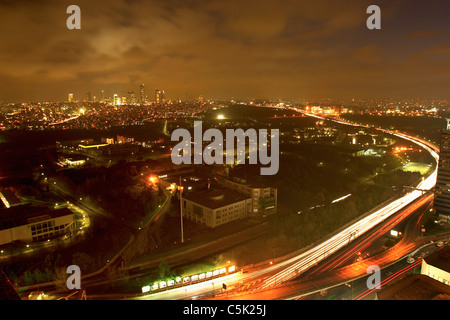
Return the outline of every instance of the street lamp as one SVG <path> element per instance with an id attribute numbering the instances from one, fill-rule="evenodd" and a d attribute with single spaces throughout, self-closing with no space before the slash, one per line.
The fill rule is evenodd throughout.
<path id="1" fill-rule="evenodd" d="M 351 288 L 351 298 L 353 298 L 353 288 L 351 284 L 345 283 L 345 287 L 346 286 L 349 288 Z"/>
<path id="2" fill-rule="evenodd" d="M 180 201 L 180 213 L 181 231 L 181 242 L 184 243 L 183 225 L 183 208 L 182 197 L 183 187 L 181 185 L 181 175 L 179 178 L 179 183 Z"/>

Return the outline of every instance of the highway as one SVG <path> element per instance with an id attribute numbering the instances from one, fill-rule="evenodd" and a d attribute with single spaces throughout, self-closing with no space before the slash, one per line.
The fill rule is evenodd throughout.
<path id="1" fill-rule="evenodd" d="M 261 290 L 260 293 L 245 295 L 243 299 L 276 299 L 297 297 L 301 291 L 305 295 L 312 291 L 328 287 L 334 287 L 338 284 L 342 285 L 349 280 L 366 275 L 367 267 L 372 264 L 383 265 L 393 263 L 407 255 L 428 240 L 424 239 L 410 243 L 406 240 L 395 246 L 395 250 L 389 250 L 385 254 L 372 259 L 368 259 L 334 270 L 343 263 L 342 261 L 330 269 L 324 276 L 306 279 L 302 279 L 301 290 L 289 281 L 299 277 L 303 273 L 337 252 L 348 244 L 378 225 L 391 218 L 397 213 L 401 212 L 397 218 L 390 221 L 382 230 L 386 230 L 400 221 L 406 218 L 419 208 L 432 200 L 432 196 L 425 191 L 431 191 L 436 184 L 437 172 L 437 164 L 435 170 L 418 184 L 415 190 L 410 191 L 367 215 L 321 243 L 293 257 L 248 273 L 240 273 L 235 275 L 233 279 L 229 279 L 227 286 L 232 287 L 238 287 L 248 283 L 253 284 L 253 289 Z M 429 142 L 404 134 L 381 129 L 376 129 L 414 143 L 429 152 L 438 164 L 439 159 L 438 148 Z M 210 294 L 211 290 L 207 293 L 202 290 L 197 292 L 191 290 L 191 295 L 185 292 L 184 299 L 191 299 Z M 340 119 L 331 119 L 336 123 L 361 127 L 369 127 L 350 123 Z M 177 298 L 177 296 L 167 293 L 166 298 Z M 227 299 L 232 297 L 221 295 L 217 299 Z M 274 286 L 285 283 L 276 290 Z M 314 117 L 324 119 L 324 118 L 313 115 Z"/>
<path id="2" fill-rule="evenodd" d="M 412 205 L 401 211 L 376 229 L 375 229 L 366 236 L 362 237 L 351 247 L 345 249 L 345 252 L 340 253 L 328 261 L 324 261 L 321 265 L 308 272 L 308 276 L 318 275 L 340 267 L 352 261 L 357 257 L 362 260 L 367 257 L 367 252 L 366 252 L 375 241 L 395 228 L 400 223 L 411 216 L 415 213 L 420 212 L 411 223 L 408 224 L 402 237 L 402 240 L 406 239 L 413 241 L 416 236 L 420 233 L 422 219 L 424 214 L 431 206 L 433 202 L 434 196 L 431 194 L 420 198 Z"/>
<path id="3" fill-rule="evenodd" d="M 384 207 L 365 217 L 318 245 L 303 253 L 288 260 L 282 264 L 287 266 L 281 271 L 266 279 L 262 288 L 273 286 L 275 283 L 279 283 L 294 279 L 300 274 L 307 270 L 348 244 L 357 237 L 360 236 L 400 210 L 404 208 L 419 198 L 423 196 L 423 192 L 419 190 L 414 190 L 391 202 Z M 430 143 L 414 137 L 399 133 L 394 133 L 384 130 L 383 131 L 414 143 L 426 150 L 431 154 L 437 163 L 439 159 L 438 148 Z M 437 165 L 435 170 L 425 179 L 417 185 L 417 189 L 426 190 L 431 190 L 436 185 L 437 171 Z M 344 121 L 334 119 L 335 122 L 347 125 L 355 125 Z"/>

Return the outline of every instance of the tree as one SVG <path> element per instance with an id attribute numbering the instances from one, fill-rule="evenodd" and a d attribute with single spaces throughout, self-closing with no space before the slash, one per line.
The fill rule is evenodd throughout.
<path id="1" fill-rule="evenodd" d="M 171 269 L 167 261 L 161 261 L 158 267 L 158 272 L 160 279 L 165 279 L 173 276 L 174 274 L 174 273 Z"/>
<path id="2" fill-rule="evenodd" d="M 66 268 L 60 267 L 54 269 L 53 279 L 56 283 L 56 287 L 61 290 L 67 290 L 67 285 L 66 283 L 68 275 L 66 272 L 67 271 Z"/>
<path id="3" fill-rule="evenodd" d="M 31 271 L 30 270 L 26 270 L 23 277 L 23 282 L 25 285 L 29 285 L 34 283 L 34 277 Z"/>
<path id="4" fill-rule="evenodd" d="M 35 268 L 33 272 L 33 276 L 34 278 L 36 283 L 46 282 L 46 276 L 40 269 L 36 268 Z"/>

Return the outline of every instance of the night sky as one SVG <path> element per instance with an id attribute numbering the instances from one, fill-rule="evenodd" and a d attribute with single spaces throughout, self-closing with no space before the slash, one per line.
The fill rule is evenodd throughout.
<path id="1" fill-rule="evenodd" d="M 139 84 L 144 83 L 151 101 L 156 88 L 165 90 L 167 99 L 197 98 L 201 94 L 207 99 L 241 99 L 264 98 L 281 99 L 326 98 L 450 98 L 450 0 L 419 1 L 311 0 L 251 0 L 168 0 L 154 1 L 110 0 L 106 1 L 78 0 L 64 1 L 18 0 L 0 0 L 0 101 L 66 101 L 68 93 L 75 93 L 75 99 L 83 99 L 87 90 L 99 98 L 102 88 L 107 96 L 133 91 L 139 96 Z M 375 4 L 381 7 L 381 30 L 367 30 L 367 6 Z M 67 30 L 67 6 L 75 4 L 81 8 L 81 30 Z"/>

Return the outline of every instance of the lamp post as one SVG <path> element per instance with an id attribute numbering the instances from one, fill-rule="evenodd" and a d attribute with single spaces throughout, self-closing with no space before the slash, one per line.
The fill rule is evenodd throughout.
<path id="1" fill-rule="evenodd" d="M 179 183 L 180 201 L 180 213 L 181 231 L 181 243 L 184 243 L 183 224 L 183 212 L 182 195 L 183 187 L 181 185 L 181 175 L 179 178 Z"/>
<path id="2" fill-rule="evenodd" d="M 345 287 L 346 286 L 349 288 L 351 288 L 351 296 L 350 301 L 353 297 L 353 288 L 351 284 L 347 283 L 345 283 Z"/>

